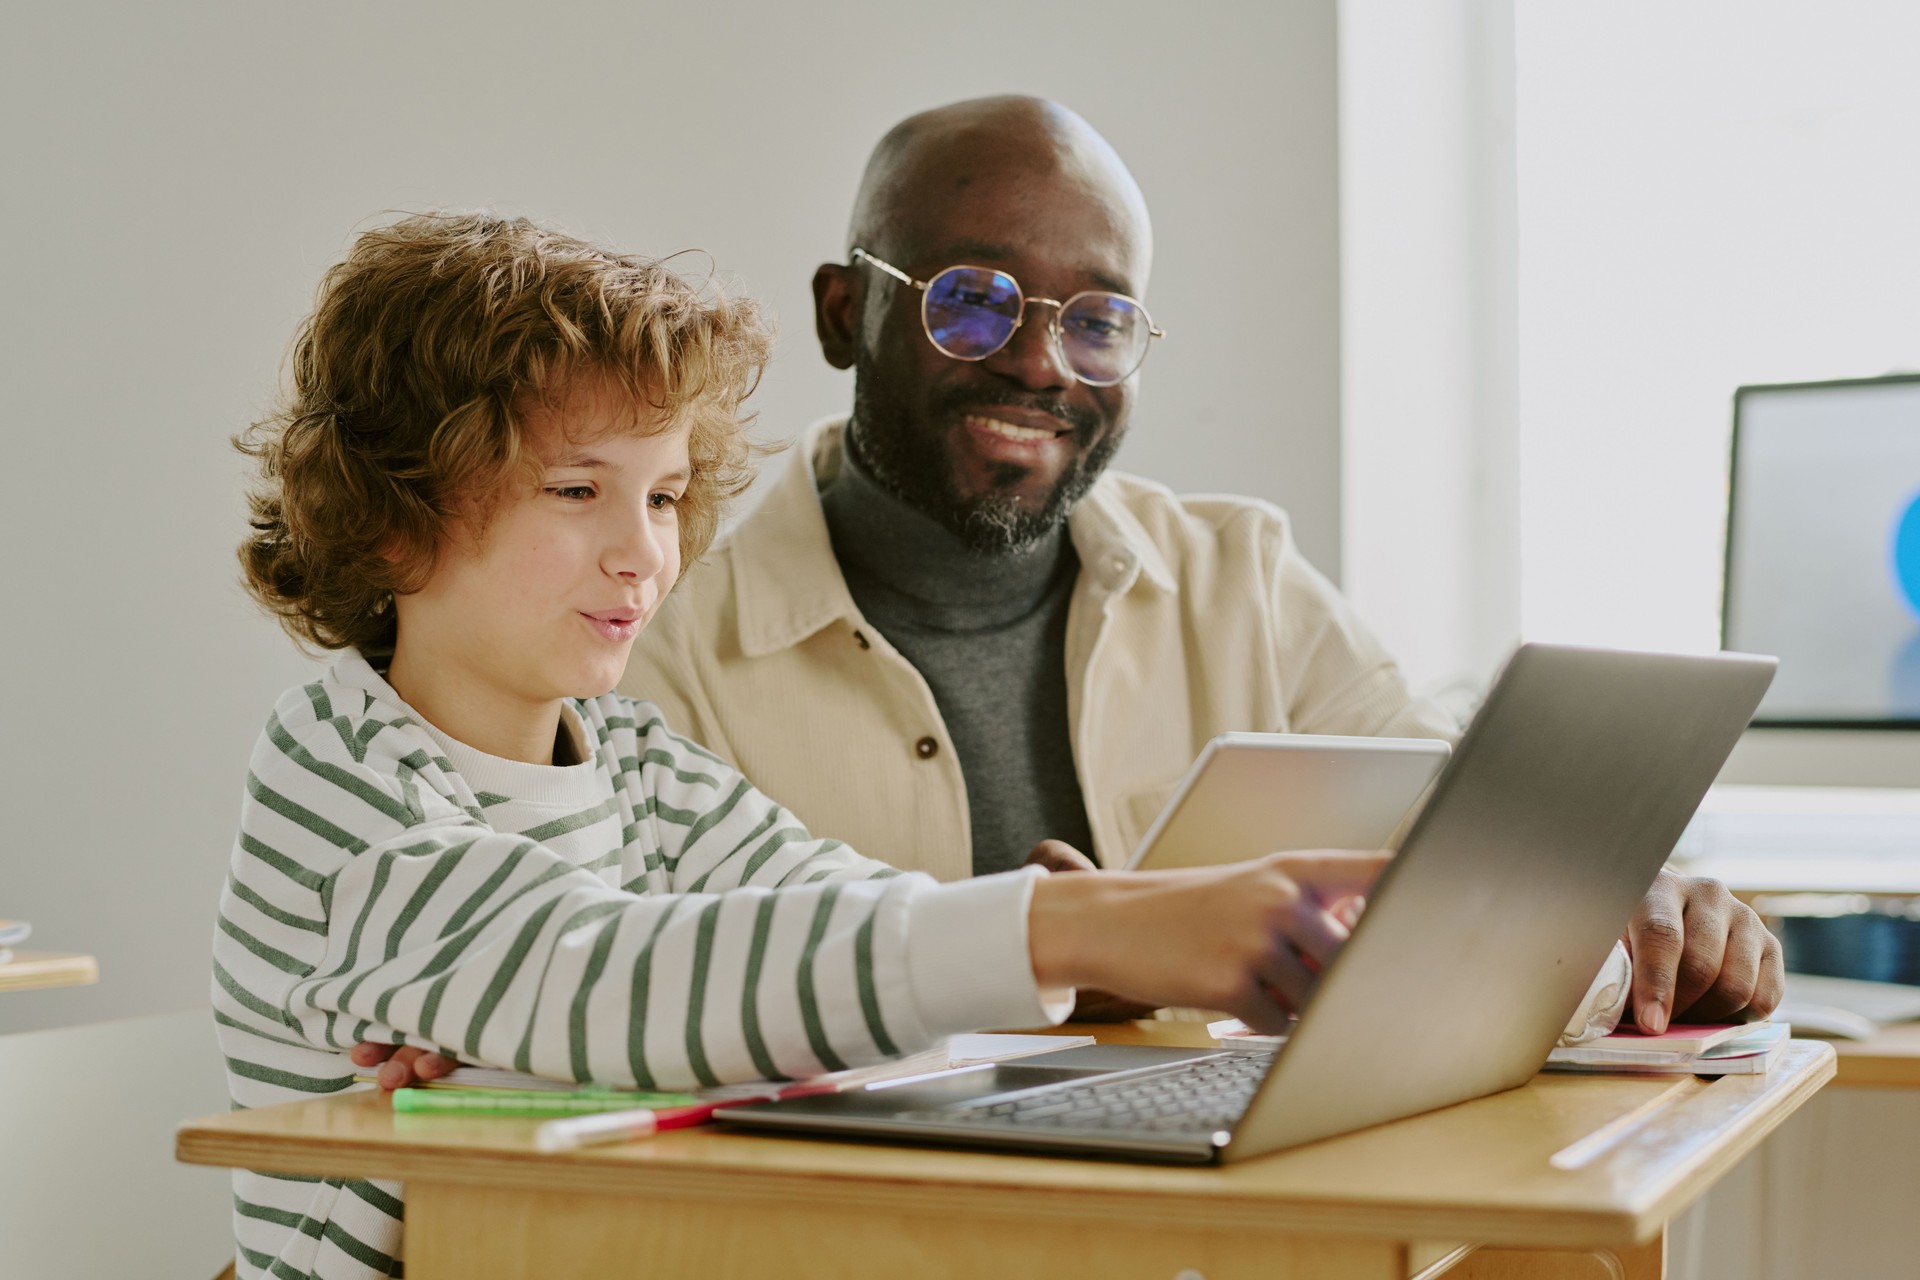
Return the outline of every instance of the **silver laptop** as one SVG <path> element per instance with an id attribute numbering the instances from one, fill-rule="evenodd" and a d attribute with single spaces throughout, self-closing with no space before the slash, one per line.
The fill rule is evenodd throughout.
<path id="1" fill-rule="evenodd" d="M 1773 679 L 1775 659 L 1735 654 L 1686 656 L 1525 645 L 1514 655 L 1458 747 L 1346 945 L 1327 969 L 1285 1044 L 1275 1052 L 1091 1046 L 825 1096 L 725 1109 L 718 1119 L 741 1127 L 1196 1163 L 1236 1161 L 1521 1085 L 1538 1071 Z"/>

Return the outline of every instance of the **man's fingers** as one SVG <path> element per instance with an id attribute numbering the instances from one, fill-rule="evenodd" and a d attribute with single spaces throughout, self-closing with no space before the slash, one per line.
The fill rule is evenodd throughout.
<path id="1" fill-rule="evenodd" d="M 1095 989 L 1083 988 L 1077 992 L 1075 1006 L 1069 1020 L 1076 1022 L 1117 1022 L 1152 1017 L 1156 1006 L 1136 1002 Z"/>
<path id="2" fill-rule="evenodd" d="M 1651 1034 L 1663 1033 L 1669 1021 L 1675 984 L 1684 944 L 1683 902 L 1677 880 L 1663 873 L 1656 881 L 1629 924 L 1627 940 L 1632 959 L 1633 974 L 1631 1000 L 1637 1026 Z"/>
<path id="3" fill-rule="evenodd" d="M 1763 926 L 1762 956 L 1759 975 L 1754 992 L 1746 1011 L 1752 1018 L 1763 1018 L 1772 1014 L 1784 997 L 1784 975 L 1783 952 L 1779 940 Z"/>
<path id="4" fill-rule="evenodd" d="M 1677 1015 L 1695 1022 L 1717 1021 L 1747 1008 L 1756 990 L 1763 951 L 1762 935 L 1766 932 L 1757 919 L 1748 920 L 1749 911 L 1713 928 L 1710 932 L 1720 935 L 1721 948 L 1714 958 L 1711 976 L 1698 993 L 1692 990 L 1697 979 L 1689 971 L 1696 962 L 1692 954 L 1683 959 L 1674 1006 Z M 1689 912 L 1688 949 L 1692 952 L 1701 929 Z"/>
<path id="5" fill-rule="evenodd" d="M 1040 865 L 1053 872 L 1092 871 L 1098 869 L 1097 865 L 1086 855 L 1063 841 L 1048 839 L 1037 844 L 1024 861 L 1024 865 Z"/>
<path id="6" fill-rule="evenodd" d="M 1765 1017 L 1778 1004 L 1784 984 L 1778 943 L 1753 911 L 1741 905 L 1734 912 L 1718 977 L 1712 987 L 1690 1006 L 1676 1003 L 1676 1007 L 1689 1021 L 1710 1022 L 1740 1017 Z"/>
<path id="7" fill-rule="evenodd" d="M 1684 937 L 1681 956 L 1676 972 L 1673 999 L 1668 1007 L 1670 1014 L 1677 1017 L 1723 986 L 1739 991 L 1741 1008 L 1752 986 L 1741 978 L 1750 973 L 1758 958 L 1758 940 L 1753 940 L 1752 954 L 1729 956 L 1733 915 L 1729 908 L 1735 902 L 1718 882 L 1689 882 L 1683 916 Z"/>

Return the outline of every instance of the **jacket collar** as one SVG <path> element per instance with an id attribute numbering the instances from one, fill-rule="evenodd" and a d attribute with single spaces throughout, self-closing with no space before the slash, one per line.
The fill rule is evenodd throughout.
<path id="1" fill-rule="evenodd" d="M 835 478 L 842 463 L 842 437 L 847 418 L 840 416 L 815 422 L 794 442 L 793 451 L 761 504 L 734 530 L 726 549 L 734 567 L 735 604 L 741 650 L 746 657 L 762 657 L 793 646 L 840 620 L 859 626 L 862 620 L 834 555 L 819 492 Z M 1083 565 L 1082 578 L 1092 573 L 1111 593 L 1120 594 L 1142 580 L 1165 591 L 1174 591 L 1174 577 L 1157 547 L 1123 500 L 1111 475 L 1102 477 L 1069 515 L 1069 532 Z"/>

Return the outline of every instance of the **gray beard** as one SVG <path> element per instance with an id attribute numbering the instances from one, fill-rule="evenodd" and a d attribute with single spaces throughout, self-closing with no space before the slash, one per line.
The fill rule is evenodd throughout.
<path id="1" fill-rule="evenodd" d="M 1011 489 L 1025 473 L 1020 467 L 1004 467 L 999 478 L 1003 485 L 971 500 L 959 492 L 937 439 L 918 440 L 897 425 L 905 416 L 892 411 L 872 392 L 875 382 L 863 352 L 856 357 L 854 412 L 846 436 L 846 446 L 881 489 L 940 524 L 977 555 L 990 556 L 1026 553 L 1057 531 L 1107 467 L 1123 436 L 1118 431 L 1102 439 L 1083 457 L 1072 461 L 1038 511 L 1023 507 Z"/>

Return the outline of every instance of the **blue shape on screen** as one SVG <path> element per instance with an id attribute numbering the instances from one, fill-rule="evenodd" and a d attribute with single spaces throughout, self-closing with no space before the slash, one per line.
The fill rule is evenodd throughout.
<path id="1" fill-rule="evenodd" d="M 1920 629 L 1916 631 L 1896 653 L 1889 675 L 1890 718 L 1900 720 L 1920 720 Z"/>
<path id="2" fill-rule="evenodd" d="M 1920 495 L 1916 495 L 1896 525 L 1893 548 L 1893 565 L 1896 581 L 1904 594 L 1908 605 L 1920 616 Z"/>

